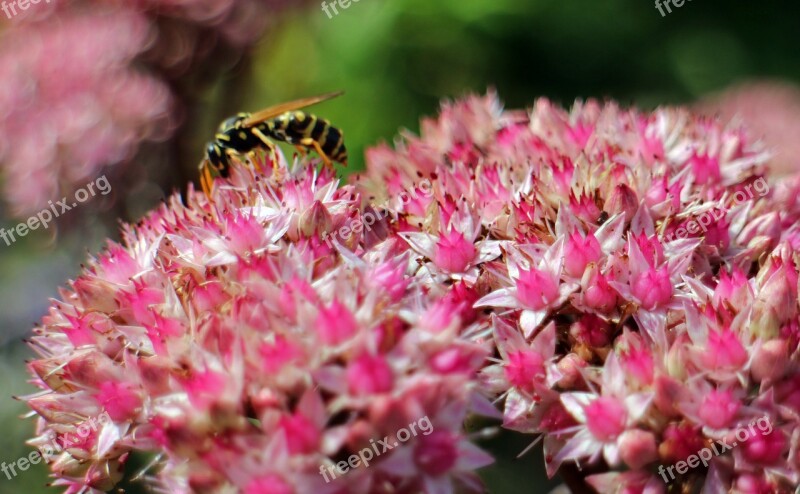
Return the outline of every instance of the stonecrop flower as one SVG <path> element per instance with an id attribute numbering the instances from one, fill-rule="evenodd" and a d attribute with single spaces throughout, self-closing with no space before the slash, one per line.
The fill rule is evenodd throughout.
<path id="1" fill-rule="evenodd" d="M 159 492 L 271 494 L 413 492 L 446 493 L 482 490 L 474 470 L 492 459 L 469 441 L 461 425 L 467 413 L 492 413 L 492 405 L 477 392 L 477 374 L 487 355 L 488 321 L 472 314 L 468 294 L 455 287 L 427 285 L 414 274 L 419 270 L 399 236 L 380 235 L 376 224 L 367 229 L 361 221 L 369 208 L 351 185 L 340 187 L 331 170 L 317 171 L 306 163 L 260 160 L 267 176 L 238 165 L 228 181 L 219 180 L 211 201 L 190 189 L 184 204 L 178 195 L 135 225 L 126 227 L 122 244 L 110 243 L 63 292 L 29 342 L 39 357 L 28 364 L 40 392 L 24 398 L 39 417 L 34 447 L 55 436 L 73 435 L 85 421 L 105 412 L 109 416 L 91 435 L 49 458 L 56 485 L 65 486 L 67 493 L 100 493 L 112 489 L 123 477 L 124 466 L 132 453 L 153 456 L 147 475 Z M 371 463 L 343 472 L 335 468 L 367 448 L 371 451 Z M 353 235 L 327 243 L 325 235 L 347 224 Z M 410 438 L 398 431 L 425 422 Z"/>
<path id="2" fill-rule="evenodd" d="M 158 491 L 181 493 L 450 493 L 483 489 L 474 471 L 492 460 L 471 442 L 462 422 L 472 413 L 501 418 L 503 426 L 543 444 L 547 474 L 561 474 L 574 492 L 627 493 L 693 492 L 758 494 L 791 492 L 800 481 L 800 334 L 797 251 L 800 245 L 800 175 L 771 183 L 767 174 L 770 156 L 741 129 L 666 107 L 649 113 L 588 100 L 566 111 L 541 98 L 530 111 L 504 111 L 493 93 L 444 105 L 440 117 L 422 121 L 422 134 L 368 150 L 366 173 L 341 187 L 330 170 L 258 156 L 256 166 L 235 165 L 230 179 L 218 179 L 211 199 L 190 189 L 185 204 L 177 196 L 124 233 L 123 244 L 111 243 L 60 296 L 30 342 L 39 357 L 28 365 L 41 392 L 24 398 L 39 418 L 34 447 L 61 436 L 73 437 L 90 418 L 108 414 L 98 429 L 51 457 L 52 475 L 71 493 L 99 493 L 119 483 L 131 453 L 153 456 L 147 475 Z M 352 456 L 384 439 L 390 445 L 368 465 L 339 472 Z M 403 441 L 398 431 L 424 418 L 430 431 Z"/>
<path id="3" fill-rule="evenodd" d="M 496 350 L 482 372 L 482 387 L 503 405 L 504 427 L 543 439 L 547 473 L 554 476 L 565 461 L 591 467 L 582 479 L 565 479 L 577 491 L 659 493 L 674 488 L 676 492 L 737 493 L 791 492 L 800 480 L 800 386 L 798 314 L 799 178 L 772 183 L 767 174 L 770 155 L 740 128 L 693 115 L 684 109 L 663 108 L 647 113 L 595 101 L 578 102 L 568 111 L 540 98 L 530 112 L 504 110 L 494 94 L 444 104 L 438 118 L 423 120 L 420 136 L 407 135 L 392 148 L 382 144 L 367 152 L 367 174 L 358 184 L 378 201 L 415 188 L 422 179 L 434 184 L 428 201 L 389 201 L 396 228 L 433 286 L 457 284 L 476 299 L 473 307 L 491 315 Z M 745 428 L 749 438 L 698 467 L 675 470 L 674 465 L 716 442 L 729 439 Z M 770 432 L 754 427 L 755 420 L 768 420 Z"/>

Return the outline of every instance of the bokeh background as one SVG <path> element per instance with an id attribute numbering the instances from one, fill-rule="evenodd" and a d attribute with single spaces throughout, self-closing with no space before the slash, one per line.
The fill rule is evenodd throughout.
<path id="1" fill-rule="evenodd" d="M 703 111 L 752 120 L 755 134 L 769 132 L 767 143 L 776 147 L 784 170 L 800 166 L 795 150 L 800 142 L 800 98 L 794 84 L 800 82 L 799 10 L 789 1 L 752 2 L 690 1 L 663 17 L 649 0 L 360 0 L 330 19 L 318 2 L 276 2 L 257 0 L 162 2 L 156 0 L 121 3 L 111 1 L 55 2 L 56 7 L 33 4 L 25 16 L 2 20 L 0 44 L 1 179 L 5 196 L 0 207 L 0 226 L 9 229 L 39 209 L 29 196 L 53 200 L 105 173 L 109 177 L 114 193 L 96 198 L 67 213 L 46 231 L 38 230 L 10 246 L 0 243 L 0 460 L 9 463 L 33 451 L 23 443 L 31 435 L 33 421 L 19 419 L 26 407 L 11 397 L 32 392 L 23 364 L 30 352 L 21 341 L 46 311 L 49 299 L 77 271 L 87 254 L 102 248 L 106 238 L 118 239 L 118 221 L 134 221 L 174 190 L 185 191 L 188 181 L 194 179 L 204 143 L 225 115 L 341 88 L 346 94 L 313 110 L 344 130 L 351 155 L 350 166 L 342 175 L 363 169 L 363 149 L 382 141 L 392 141 L 402 128 L 417 132 L 420 116 L 435 114 L 440 100 L 495 88 L 508 107 L 528 107 L 538 95 L 568 105 L 577 98 L 608 98 L 648 108 L 666 104 L 699 104 Z M 79 44 L 98 45 L 91 22 L 77 30 L 68 21 L 94 11 L 95 3 L 107 10 L 140 8 L 146 35 L 119 59 L 145 77 L 152 77 L 153 84 L 127 87 L 99 68 L 91 85 L 82 78 L 101 62 L 75 47 L 49 53 L 45 39 L 61 28 Z M 505 435 L 484 442 L 501 461 L 483 472 L 492 493 L 548 492 L 559 484 L 545 477 L 539 446 L 518 459 L 528 440 Z M 107 107 L 139 112 L 135 125 L 118 111 L 82 134 L 70 125 L 76 118 L 61 101 L 101 90 Z M 9 480 L 0 472 L 0 493 L 60 492 L 46 487 L 47 475 L 41 464 Z M 68 157 L 36 154 L 54 141 L 59 154 L 69 145 L 80 151 Z M 84 150 L 94 166 L 79 173 L 70 173 Z M 111 30 L 110 39 L 123 44 L 139 31 Z M 49 84 L 72 77 L 84 86 L 64 84 L 44 94 Z M 127 136 L 121 152 L 107 153 L 118 134 Z M 82 59 L 72 75 L 55 62 L 74 67 L 70 56 Z M 126 492 L 143 492 L 141 486 L 132 485 Z M 32 152 L 14 154 L 18 146 Z M 190 5 L 175 11 L 174 4 Z M 49 180 L 52 188 L 39 188 Z"/>

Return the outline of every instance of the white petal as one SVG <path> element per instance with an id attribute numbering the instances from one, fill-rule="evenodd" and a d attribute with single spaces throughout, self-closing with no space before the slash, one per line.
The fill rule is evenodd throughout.
<path id="1" fill-rule="evenodd" d="M 689 276 L 681 275 L 681 279 L 685 282 L 687 286 L 698 301 L 704 303 L 713 297 L 713 290 L 695 277 Z"/>
<path id="2" fill-rule="evenodd" d="M 403 232 L 398 235 L 405 240 L 415 251 L 429 258 L 433 258 L 435 250 L 435 246 L 438 239 L 428 234 L 419 232 Z"/>
<path id="3" fill-rule="evenodd" d="M 543 258 L 539 263 L 539 268 L 549 273 L 555 277 L 560 276 L 564 259 L 564 251 L 565 237 L 559 237 L 546 251 Z"/>
<path id="4" fill-rule="evenodd" d="M 235 255 L 228 252 L 218 252 L 212 256 L 205 261 L 205 265 L 211 267 L 227 265 L 235 263 L 237 261 L 237 257 Z"/>
<path id="5" fill-rule="evenodd" d="M 499 352 L 502 357 L 506 358 L 509 351 L 518 351 L 528 348 L 528 345 L 517 328 L 508 324 L 502 319 L 493 314 L 492 317 L 493 335 Z"/>
<path id="6" fill-rule="evenodd" d="M 586 421 L 585 407 L 589 405 L 596 397 L 596 395 L 592 393 L 582 392 L 570 392 L 566 393 L 562 393 L 560 396 L 561 401 L 567 411 L 580 423 L 585 423 Z"/>
<path id="7" fill-rule="evenodd" d="M 260 221 L 265 221 L 270 220 L 278 216 L 280 211 L 279 209 L 267 206 L 256 206 L 252 207 L 248 207 L 240 208 L 239 211 L 246 215 L 250 216 L 259 220 Z"/>
<path id="8" fill-rule="evenodd" d="M 588 430 L 584 429 L 568 440 L 564 446 L 556 456 L 554 460 L 560 463 L 567 460 L 576 460 L 597 455 L 602 449 L 603 444 L 595 440 Z"/>
<path id="9" fill-rule="evenodd" d="M 313 373 L 313 379 L 324 390 L 339 394 L 344 394 L 347 390 L 345 375 L 345 371 L 341 367 L 335 366 L 328 366 L 319 369 Z"/>
<path id="10" fill-rule="evenodd" d="M 669 347 L 666 332 L 666 311 L 662 309 L 652 311 L 648 311 L 640 308 L 634 315 L 635 320 L 644 334 L 648 337 L 648 339 L 665 352 Z"/>
<path id="11" fill-rule="evenodd" d="M 502 419 L 503 413 L 499 410 L 485 397 L 477 393 L 473 393 L 470 398 L 469 411 L 476 414 L 496 419 Z"/>
<path id="12" fill-rule="evenodd" d="M 562 304 L 572 293 L 576 291 L 580 288 L 580 284 L 575 282 L 562 282 L 559 287 L 559 297 L 558 302 L 550 305 L 557 306 Z"/>
<path id="13" fill-rule="evenodd" d="M 640 393 L 635 393 L 630 395 L 625 398 L 625 405 L 630 415 L 631 420 L 636 421 L 644 415 L 655 395 L 651 392 L 642 392 Z"/>
<path id="14" fill-rule="evenodd" d="M 490 241 L 486 240 L 479 243 L 478 258 L 480 262 L 485 262 L 490 261 L 495 259 L 501 255 L 501 241 Z"/>
<path id="15" fill-rule="evenodd" d="M 555 352 L 556 338 L 555 322 L 551 321 L 546 327 L 537 334 L 532 343 L 532 346 L 547 360 L 553 357 Z"/>
<path id="16" fill-rule="evenodd" d="M 603 455 L 609 465 L 614 466 L 618 466 L 620 462 L 619 449 L 616 443 L 608 443 L 603 446 Z"/>
<path id="17" fill-rule="evenodd" d="M 615 396 L 624 396 L 627 390 L 626 383 L 626 375 L 623 370 L 616 352 L 612 351 L 608 355 L 603 367 L 602 378 L 604 394 L 609 394 Z"/>
<path id="18" fill-rule="evenodd" d="M 126 424 L 117 425 L 112 422 L 107 422 L 102 427 L 98 436 L 97 443 L 97 456 L 102 457 L 106 455 L 125 434 L 128 429 L 128 425 Z"/>
<path id="19" fill-rule="evenodd" d="M 704 317 L 701 317 L 693 304 L 687 301 L 684 302 L 683 310 L 686 317 L 686 326 L 687 332 L 692 343 L 703 346 L 706 342 L 708 333 Z"/>
<path id="20" fill-rule="evenodd" d="M 691 263 L 695 248 L 703 241 L 697 238 L 695 244 L 687 246 L 686 250 L 683 250 L 678 254 L 668 260 L 668 270 L 673 283 L 677 282 L 680 278 L 680 276 L 686 273 Z"/>
<path id="21" fill-rule="evenodd" d="M 378 468 L 391 474 L 403 477 L 409 477 L 417 474 L 417 468 L 413 458 L 413 449 L 408 447 L 393 448 L 390 452 L 387 451 L 388 458 L 381 458 L 381 462 L 377 464 Z M 378 446 L 378 451 L 382 451 L 382 447 Z"/>
<path id="22" fill-rule="evenodd" d="M 494 458 L 488 453 L 468 441 L 461 441 L 458 448 L 459 452 L 459 456 L 457 464 L 457 468 L 461 470 L 474 470 L 488 465 L 494 463 Z"/>
<path id="23" fill-rule="evenodd" d="M 637 234 L 643 232 L 649 237 L 653 235 L 655 231 L 652 215 L 643 200 L 642 200 L 638 209 L 631 222 L 631 231 Z"/>
<path id="24" fill-rule="evenodd" d="M 570 235 L 577 230 L 582 236 L 586 233 L 582 227 L 581 222 L 568 208 L 559 208 L 557 214 L 555 225 L 555 233 L 557 237 L 565 237 Z"/>
<path id="25" fill-rule="evenodd" d="M 637 297 L 633 295 L 627 283 L 621 283 L 614 280 L 608 280 L 608 284 L 618 292 L 624 299 L 638 303 L 640 303 Z"/>
<path id="26" fill-rule="evenodd" d="M 423 481 L 424 487 L 424 494 L 453 494 L 454 492 L 452 482 L 449 476 L 444 475 L 436 477 L 425 476 Z"/>
<path id="27" fill-rule="evenodd" d="M 516 288 L 503 288 L 490 293 L 478 300 L 473 306 L 474 308 L 489 306 L 493 307 L 512 308 L 520 308 L 521 306 L 519 301 L 516 296 Z"/>
<path id="28" fill-rule="evenodd" d="M 625 224 L 625 214 L 619 213 L 605 221 L 602 226 L 594 233 L 595 237 L 600 245 L 603 252 L 608 255 L 619 250 L 623 244 L 623 235 Z"/>
<path id="29" fill-rule="evenodd" d="M 503 426 L 505 428 L 522 432 L 527 432 L 530 430 L 532 417 L 531 416 L 534 405 L 529 399 L 523 396 L 517 391 L 513 389 L 507 394 L 505 402 Z"/>
<path id="30" fill-rule="evenodd" d="M 641 251 L 637 241 L 635 240 L 633 236 L 628 236 L 628 246 L 629 264 L 632 274 L 636 274 L 646 272 L 650 269 L 650 264 L 647 259 Z"/>
<path id="31" fill-rule="evenodd" d="M 528 310 L 524 310 L 520 316 L 520 326 L 525 337 L 528 338 L 545 318 L 548 312 L 545 310 L 538 311 Z"/>

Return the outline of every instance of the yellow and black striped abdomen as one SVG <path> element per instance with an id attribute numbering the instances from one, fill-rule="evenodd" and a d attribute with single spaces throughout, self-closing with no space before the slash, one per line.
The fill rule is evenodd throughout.
<path id="1" fill-rule="evenodd" d="M 288 112 L 262 124 L 264 133 L 276 139 L 301 146 L 310 147 L 312 142 L 316 142 L 329 159 L 346 164 L 347 154 L 342 133 L 338 128 L 332 126 L 328 120 L 320 118 L 312 114 L 300 111 Z"/>

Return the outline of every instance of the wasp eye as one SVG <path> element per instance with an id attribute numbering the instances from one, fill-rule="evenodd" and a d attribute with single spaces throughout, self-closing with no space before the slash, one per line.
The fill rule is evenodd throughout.
<path id="1" fill-rule="evenodd" d="M 219 165 L 221 161 L 220 148 L 213 142 L 209 142 L 206 146 L 206 151 L 207 157 L 211 163 L 215 165 Z"/>

